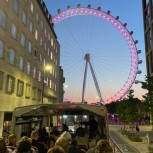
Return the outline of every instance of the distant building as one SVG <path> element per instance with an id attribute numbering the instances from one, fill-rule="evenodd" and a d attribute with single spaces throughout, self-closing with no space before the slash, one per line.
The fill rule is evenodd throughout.
<path id="1" fill-rule="evenodd" d="M 42 0 L 0 0 L 0 136 L 1 134 L 3 125 L 5 131 L 5 126 L 11 124 L 2 121 L 10 120 L 11 116 L 11 113 L 15 107 L 35 104 L 46 103 L 63 102 L 63 84 L 64 82 L 63 71 L 60 66 L 60 46 L 53 28 L 51 17 L 45 4 Z M 45 68 L 49 65 L 52 67 L 49 69 Z"/>
<path id="2" fill-rule="evenodd" d="M 153 0 L 142 0 L 143 12 L 144 29 L 144 34 L 145 44 L 146 58 L 147 74 L 147 75 L 152 76 L 153 76 Z"/>

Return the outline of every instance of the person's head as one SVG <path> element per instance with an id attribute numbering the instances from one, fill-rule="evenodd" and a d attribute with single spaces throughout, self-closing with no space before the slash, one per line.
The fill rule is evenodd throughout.
<path id="1" fill-rule="evenodd" d="M 12 133 L 10 136 L 9 134 L 8 141 L 8 145 L 16 146 L 16 138 Z"/>
<path id="2" fill-rule="evenodd" d="M 80 137 L 84 137 L 85 135 L 85 129 L 81 127 L 79 127 L 78 129 L 77 127 L 76 134 L 76 135 Z"/>
<path id="3" fill-rule="evenodd" d="M 68 126 L 65 124 L 63 124 L 62 129 L 62 131 L 68 131 Z"/>
<path id="4" fill-rule="evenodd" d="M 1 152 L 0 153 L 6 153 L 7 151 L 7 149 L 5 141 L 3 137 L 0 137 L 0 150 Z"/>
<path id="5" fill-rule="evenodd" d="M 58 146 L 54 146 L 53 148 L 49 149 L 47 153 L 65 153 L 64 149 L 62 147 Z"/>
<path id="6" fill-rule="evenodd" d="M 64 137 L 64 138 L 68 139 L 69 143 L 71 143 L 72 139 L 72 137 L 70 133 L 66 131 L 64 132 L 60 135 L 60 137 Z"/>
<path id="7" fill-rule="evenodd" d="M 23 137 L 18 141 L 17 146 L 17 151 L 20 153 L 22 153 L 30 151 L 31 147 L 31 144 L 28 137 L 25 136 Z"/>
<path id="8" fill-rule="evenodd" d="M 97 141 L 95 148 L 95 153 L 112 153 L 112 148 L 107 140 L 101 139 Z"/>
<path id="9" fill-rule="evenodd" d="M 67 138 L 63 137 L 59 137 L 56 141 L 55 146 L 59 146 L 63 148 L 65 152 L 66 153 L 68 152 L 69 148 L 69 142 Z"/>
<path id="10" fill-rule="evenodd" d="M 32 131 L 31 135 L 31 139 L 37 140 L 39 138 L 39 134 L 38 131 Z"/>

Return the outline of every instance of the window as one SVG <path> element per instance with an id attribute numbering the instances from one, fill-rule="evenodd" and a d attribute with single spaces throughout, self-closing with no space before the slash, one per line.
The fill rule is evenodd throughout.
<path id="1" fill-rule="evenodd" d="M 43 42 L 42 37 L 40 37 L 40 46 L 42 46 Z"/>
<path id="2" fill-rule="evenodd" d="M 25 47 L 25 36 L 22 32 L 21 35 L 21 42 L 20 42 L 22 47 Z"/>
<path id="3" fill-rule="evenodd" d="M 19 11 L 19 7 L 18 0 L 13 0 L 13 9 L 17 14 Z"/>
<path id="4" fill-rule="evenodd" d="M 33 24 L 30 20 L 29 23 L 29 30 L 31 34 L 33 31 Z"/>
<path id="5" fill-rule="evenodd" d="M 56 92 L 57 89 L 56 82 L 54 85 L 54 89 Z"/>
<path id="6" fill-rule="evenodd" d="M 51 45 L 53 48 L 53 38 L 51 38 Z"/>
<path id="7" fill-rule="evenodd" d="M 149 30 L 146 35 L 146 43 L 147 51 L 151 49 L 152 45 L 152 37 L 151 30 Z"/>
<path id="8" fill-rule="evenodd" d="M 0 40 L 0 58 L 3 58 L 4 56 L 4 42 Z"/>
<path id="9" fill-rule="evenodd" d="M 30 64 L 31 63 L 27 62 L 27 74 L 30 75 Z"/>
<path id="10" fill-rule="evenodd" d="M 36 67 L 33 67 L 33 78 L 36 78 Z"/>
<path id="11" fill-rule="evenodd" d="M 38 32 L 36 28 L 35 33 L 35 38 L 38 42 Z"/>
<path id="12" fill-rule="evenodd" d="M 42 72 L 38 71 L 38 81 L 41 82 L 41 73 Z"/>
<path id="13" fill-rule="evenodd" d="M 31 0 L 31 2 L 30 9 L 33 14 L 34 12 L 34 6 L 32 2 Z"/>
<path id="14" fill-rule="evenodd" d="M 43 55 L 39 54 L 39 60 L 41 64 L 42 62 L 42 56 Z"/>
<path id="15" fill-rule="evenodd" d="M 22 21 L 25 25 L 26 23 L 26 14 L 24 10 L 22 13 Z"/>
<path id="16" fill-rule="evenodd" d="M 48 46 L 48 57 L 50 54 L 50 48 Z"/>
<path id="17" fill-rule="evenodd" d="M 25 95 L 26 98 L 30 98 L 31 88 L 30 84 L 26 84 L 26 88 Z"/>
<path id="18" fill-rule="evenodd" d="M 19 80 L 18 79 L 17 88 L 17 96 L 22 96 L 23 95 L 24 83 L 23 81 Z"/>
<path id="19" fill-rule="evenodd" d="M 58 52 L 58 50 L 56 46 L 56 55 Z"/>
<path id="20" fill-rule="evenodd" d="M 144 15 L 145 19 L 145 30 L 151 23 L 151 16 L 150 7 L 148 5 L 147 8 L 145 12 L 145 17 Z"/>
<path id="21" fill-rule="evenodd" d="M 52 88 L 52 80 L 50 80 L 49 83 L 49 88 Z"/>
<path id="22" fill-rule="evenodd" d="M 47 35 L 47 29 L 45 27 L 45 31 L 44 32 L 46 37 Z"/>
<path id="23" fill-rule="evenodd" d="M 23 70 L 23 64 L 24 66 L 23 57 L 21 55 L 19 58 L 19 69 L 22 70 Z"/>
<path id="24" fill-rule="evenodd" d="M 51 54 L 50 57 L 52 61 L 53 58 L 53 52 L 51 50 Z"/>
<path id="25" fill-rule="evenodd" d="M 32 89 L 32 98 L 34 101 L 37 97 L 36 98 L 37 94 L 37 88 L 33 86 Z"/>
<path id="26" fill-rule="evenodd" d="M 34 58 L 37 59 L 37 49 L 35 49 L 34 52 Z"/>
<path id="27" fill-rule="evenodd" d="M 28 52 L 31 53 L 32 51 L 32 45 L 31 41 L 28 41 Z"/>
<path id="28" fill-rule="evenodd" d="M 44 24 L 42 20 L 41 21 L 41 29 L 43 29 Z"/>
<path id="29" fill-rule="evenodd" d="M 46 86 L 50 85 L 49 84 L 49 80 L 47 76 L 46 79 L 44 81 Z"/>
<path id="30" fill-rule="evenodd" d="M 0 11 L 0 26 L 4 28 L 6 28 L 6 22 L 7 18 L 5 13 L 1 10 Z"/>
<path id="31" fill-rule="evenodd" d="M 3 82 L 4 76 L 4 72 L 0 71 L 0 90 L 2 90 Z"/>
<path id="32" fill-rule="evenodd" d="M 9 54 L 9 63 L 13 65 L 14 65 L 15 57 L 15 51 L 11 48 L 10 47 Z"/>
<path id="33" fill-rule="evenodd" d="M 14 92 L 14 88 L 15 78 L 9 75 L 7 77 L 7 85 L 6 92 L 9 93 L 13 93 Z"/>
<path id="34" fill-rule="evenodd" d="M 36 21 L 39 22 L 39 14 L 40 13 L 36 12 Z"/>
<path id="35" fill-rule="evenodd" d="M 13 23 L 12 22 L 11 28 L 11 32 L 12 38 L 13 36 L 16 40 L 17 34 L 17 28 L 15 24 Z"/>

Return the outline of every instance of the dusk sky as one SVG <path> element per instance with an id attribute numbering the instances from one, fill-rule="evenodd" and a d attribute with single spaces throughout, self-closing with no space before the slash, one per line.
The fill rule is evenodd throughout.
<path id="1" fill-rule="evenodd" d="M 64 99 L 74 101 L 81 101 L 83 80 L 84 73 L 85 63 L 84 57 L 86 53 L 91 53 L 91 63 L 94 69 L 96 76 L 100 89 L 102 97 L 104 101 L 112 96 L 118 92 L 124 85 L 128 77 L 130 69 L 130 51 L 127 44 L 124 39 L 120 32 L 109 23 L 102 19 L 100 19 L 94 16 L 74 16 L 76 17 L 71 17 L 58 23 L 54 27 L 55 31 L 57 34 L 58 40 L 61 46 L 61 65 L 63 69 L 66 82 L 65 95 Z M 137 75 L 136 80 L 145 80 L 146 70 L 145 54 L 144 45 L 143 20 L 142 15 L 142 5 L 140 0 L 115 0 L 71 0 L 45 0 L 46 5 L 50 13 L 53 17 L 57 14 L 57 10 L 65 11 L 68 5 L 72 8 L 76 8 L 77 4 L 81 4 L 81 7 L 87 7 L 90 3 L 92 8 L 97 9 L 98 6 L 100 6 L 103 12 L 111 11 L 111 15 L 115 17 L 119 15 L 121 23 L 127 23 L 127 29 L 134 32 L 133 36 L 134 40 L 138 40 L 137 49 L 142 51 L 138 58 L 144 62 L 139 66 L 139 70 L 142 70 L 142 74 Z M 98 101 L 97 94 L 89 67 L 88 66 L 87 80 L 86 85 L 85 96 L 85 100 L 90 103 Z M 133 84 L 132 89 L 134 89 L 134 93 L 135 97 L 141 98 L 145 91 L 142 89 L 140 84 Z"/>

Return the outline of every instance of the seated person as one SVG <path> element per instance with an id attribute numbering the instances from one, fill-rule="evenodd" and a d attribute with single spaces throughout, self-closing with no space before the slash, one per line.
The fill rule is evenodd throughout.
<path id="1" fill-rule="evenodd" d="M 12 153 L 12 150 L 11 150 L 6 147 L 6 145 L 5 141 L 3 137 L 0 137 L 0 153 Z"/>
<path id="2" fill-rule="evenodd" d="M 69 151 L 69 142 L 67 138 L 63 137 L 59 137 L 56 141 L 55 146 L 59 146 L 63 148 L 65 152 L 66 153 L 70 152 Z"/>
<path id="3" fill-rule="evenodd" d="M 107 140 L 101 139 L 99 140 L 98 140 L 95 147 L 88 149 L 87 153 L 112 153 L 113 152 L 112 148 Z"/>
<path id="4" fill-rule="evenodd" d="M 31 147 L 30 139 L 26 136 L 24 136 L 18 141 L 17 146 L 17 148 L 12 152 L 15 153 L 27 153 L 25 152 L 29 153 L 28 152 L 32 153 L 36 153 L 36 151 L 32 148 Z"/>
<path id="5" fill-rule="evenodd" d="M 58 146 L 54 146 L 54 147 L 49 149 L 47 153 L 65 153 L 64 149 L 62 147 Z"/>
<path id="6" fill-rule="evenodd" d="M 80 150 L 78 144 L 77 146 L 77 141 L 74 139 L 73 139 L 69 147 L 69 153 L 80 153 Z"/>
<path id="7" fill-rule="evenodd" d="M 88 139 L 85 135 L 85 129 L 81 127 L 79 127 L 76 131 L 76 140 L 78 145 L 85 145 L 85 149 L 88 149 L 88 145 L 89 143 Z"/>

